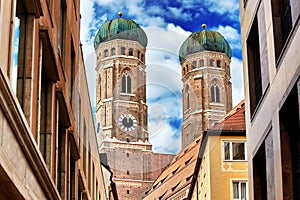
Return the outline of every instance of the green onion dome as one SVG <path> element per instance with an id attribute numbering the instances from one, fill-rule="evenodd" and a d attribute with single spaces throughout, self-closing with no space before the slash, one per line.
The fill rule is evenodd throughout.
<path id="1" fill-rule="evenodd" d="M 116 18 L 108 21 L 103 24 L 102 25 L 98 31 L 94 40 L 94 48 L 96 49 L 100 43 L 111 40 L 116 39 L 123 39 L 137 41 L 143 46 L 146 47 L 147 45 L 147 37 L 145 33 L 142 29 L 137 23 L 132 20 L 124 18 L 122 18 L 122 14 L 123 13 L 119 12 L 119 18 Z"/>
<path id="2" fill-rule="evenodd" d="M 204 51 L 212 51 L 225 53 L 231 60 L 232 54 L 231 47 L 225 39 L 219 32 L 207 30 L 201 30 L 201 31 L 193 33 L 184 41 L 180 48 L 179 53 L 179 58 L 181 63 L 188 55 L 199 52 Z M 207 27 L 203 24 L 203 28 Z"/>

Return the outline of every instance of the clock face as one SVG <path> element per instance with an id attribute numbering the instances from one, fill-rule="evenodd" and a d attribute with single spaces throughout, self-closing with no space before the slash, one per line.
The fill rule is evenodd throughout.
<path id="1" fill-rule="evenodd" d="M 129 114 L 124 114 L 120 116 L 118 122 L 120 127 L 125 131 L 131 131 L 135 129 L 137 125 L 137 121 L 133 115 Z"/>

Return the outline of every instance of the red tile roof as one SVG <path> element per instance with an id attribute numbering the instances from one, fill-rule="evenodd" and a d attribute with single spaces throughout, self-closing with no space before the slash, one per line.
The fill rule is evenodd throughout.
<path id="1" fill-rule="evenodd" d="M 169 165 L 160 175 L 153 184 L 152 188 L 147 192 L 147 196 L 144 197 L 144 200 L 152 200 L 157 199 L 162 200 L 167 198 L 173 195 L 178 193 L 180 190 L 184 189 L 184 191 L 191 186 L 192 178 L 196 166 L 197 160 L 199 153 L 201 142 L 202 137 L 200 136 L 193 141 L 190 145 L 176 155 Z"/>
<path id="2" fill-rule="evenodd" d="M 213 130 L 230 131 L 242 131 L 246 130 L 245 119 L 245 102 L 244 100 L 242 101 L 230 111 L 229 111 L 223 119 L 218 122 L 213 127 L 209 128 L 209 130 Z"/>

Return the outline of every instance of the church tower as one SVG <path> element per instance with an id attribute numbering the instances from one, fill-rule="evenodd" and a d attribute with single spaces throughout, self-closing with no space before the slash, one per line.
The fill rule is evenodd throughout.
<path id="1" fill-rule="evenodd" d="M 129 19 L 122 18 L 122 13 L 119 13 L 119 17 L 104 23 L 100 28 L 95 38 L 94 45 L 97 58 L 96 69 L 97 73 L 96 100 L 96 119 L 98 136 L 99 150 L 102 156 L 102 160 L 113 172 L 113 179 L 116 184 L 119 199 L 141 199 L 141 194 L 152 184 L 151 165 L 151 160 L 152 146 L 148 141 L 147 120 L 145 55 L 147 43 L 147 36 L 137 23 Z"/>
<path id="2" fill-rule="evenodd" d="M 227 112 L 232 109 L 232 88 L 230 80 L 230 63 L 232 54 L 231 49 L 228 43 L 221 34 L 215 31 L 205 30 L 206 24 L 202 25 L 203 30 L 193 33 L 185 40 L 180 49 L 179 56 L 182 68 L 182 72 L 183 90 L 182 94 L 183 110 L 182 137 L 182 149 L 188 146 L 194 139 L 200 135 L 217 121 L 224 117 Z"/>

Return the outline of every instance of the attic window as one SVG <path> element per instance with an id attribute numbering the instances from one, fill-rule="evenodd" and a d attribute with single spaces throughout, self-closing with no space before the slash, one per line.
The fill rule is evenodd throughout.
<path id="1" fill-rule="evenodd" d="M 172 172 L 172 176 L 173 175 L 178 171 L 179 167 L 178 167 Z"/>
<path id="2" fill-rule="evenodd" d="M 191 178 L 193 175 L 192 175 L 188 177 L 186 179 L 187 183 Z"/>
<path id="3" fill-rule="evenodd" d="M 180 182 L 178 184 L 171 188 L 172 192 L 175 191 L 175 190 L 178 186 Z"/>
<path id="4" fill-rule="evenodd" d="M 159 197 L 158 196 L 158 200 L 161 200 L 163 198 L 167 191 L 164 193 L 164 194 Z"/>
<path id="5" fill-rule="evenodd" d="M 189 164 L 190 160 L 191 162 L 192 157 L 186 161 L 185 164 L 185 165 Z"/>
<path id="6" fill-rule="evenodd" d="M 162 183 L 166 180 L 167 176 L 164 178 L 160 181 Z"/>

